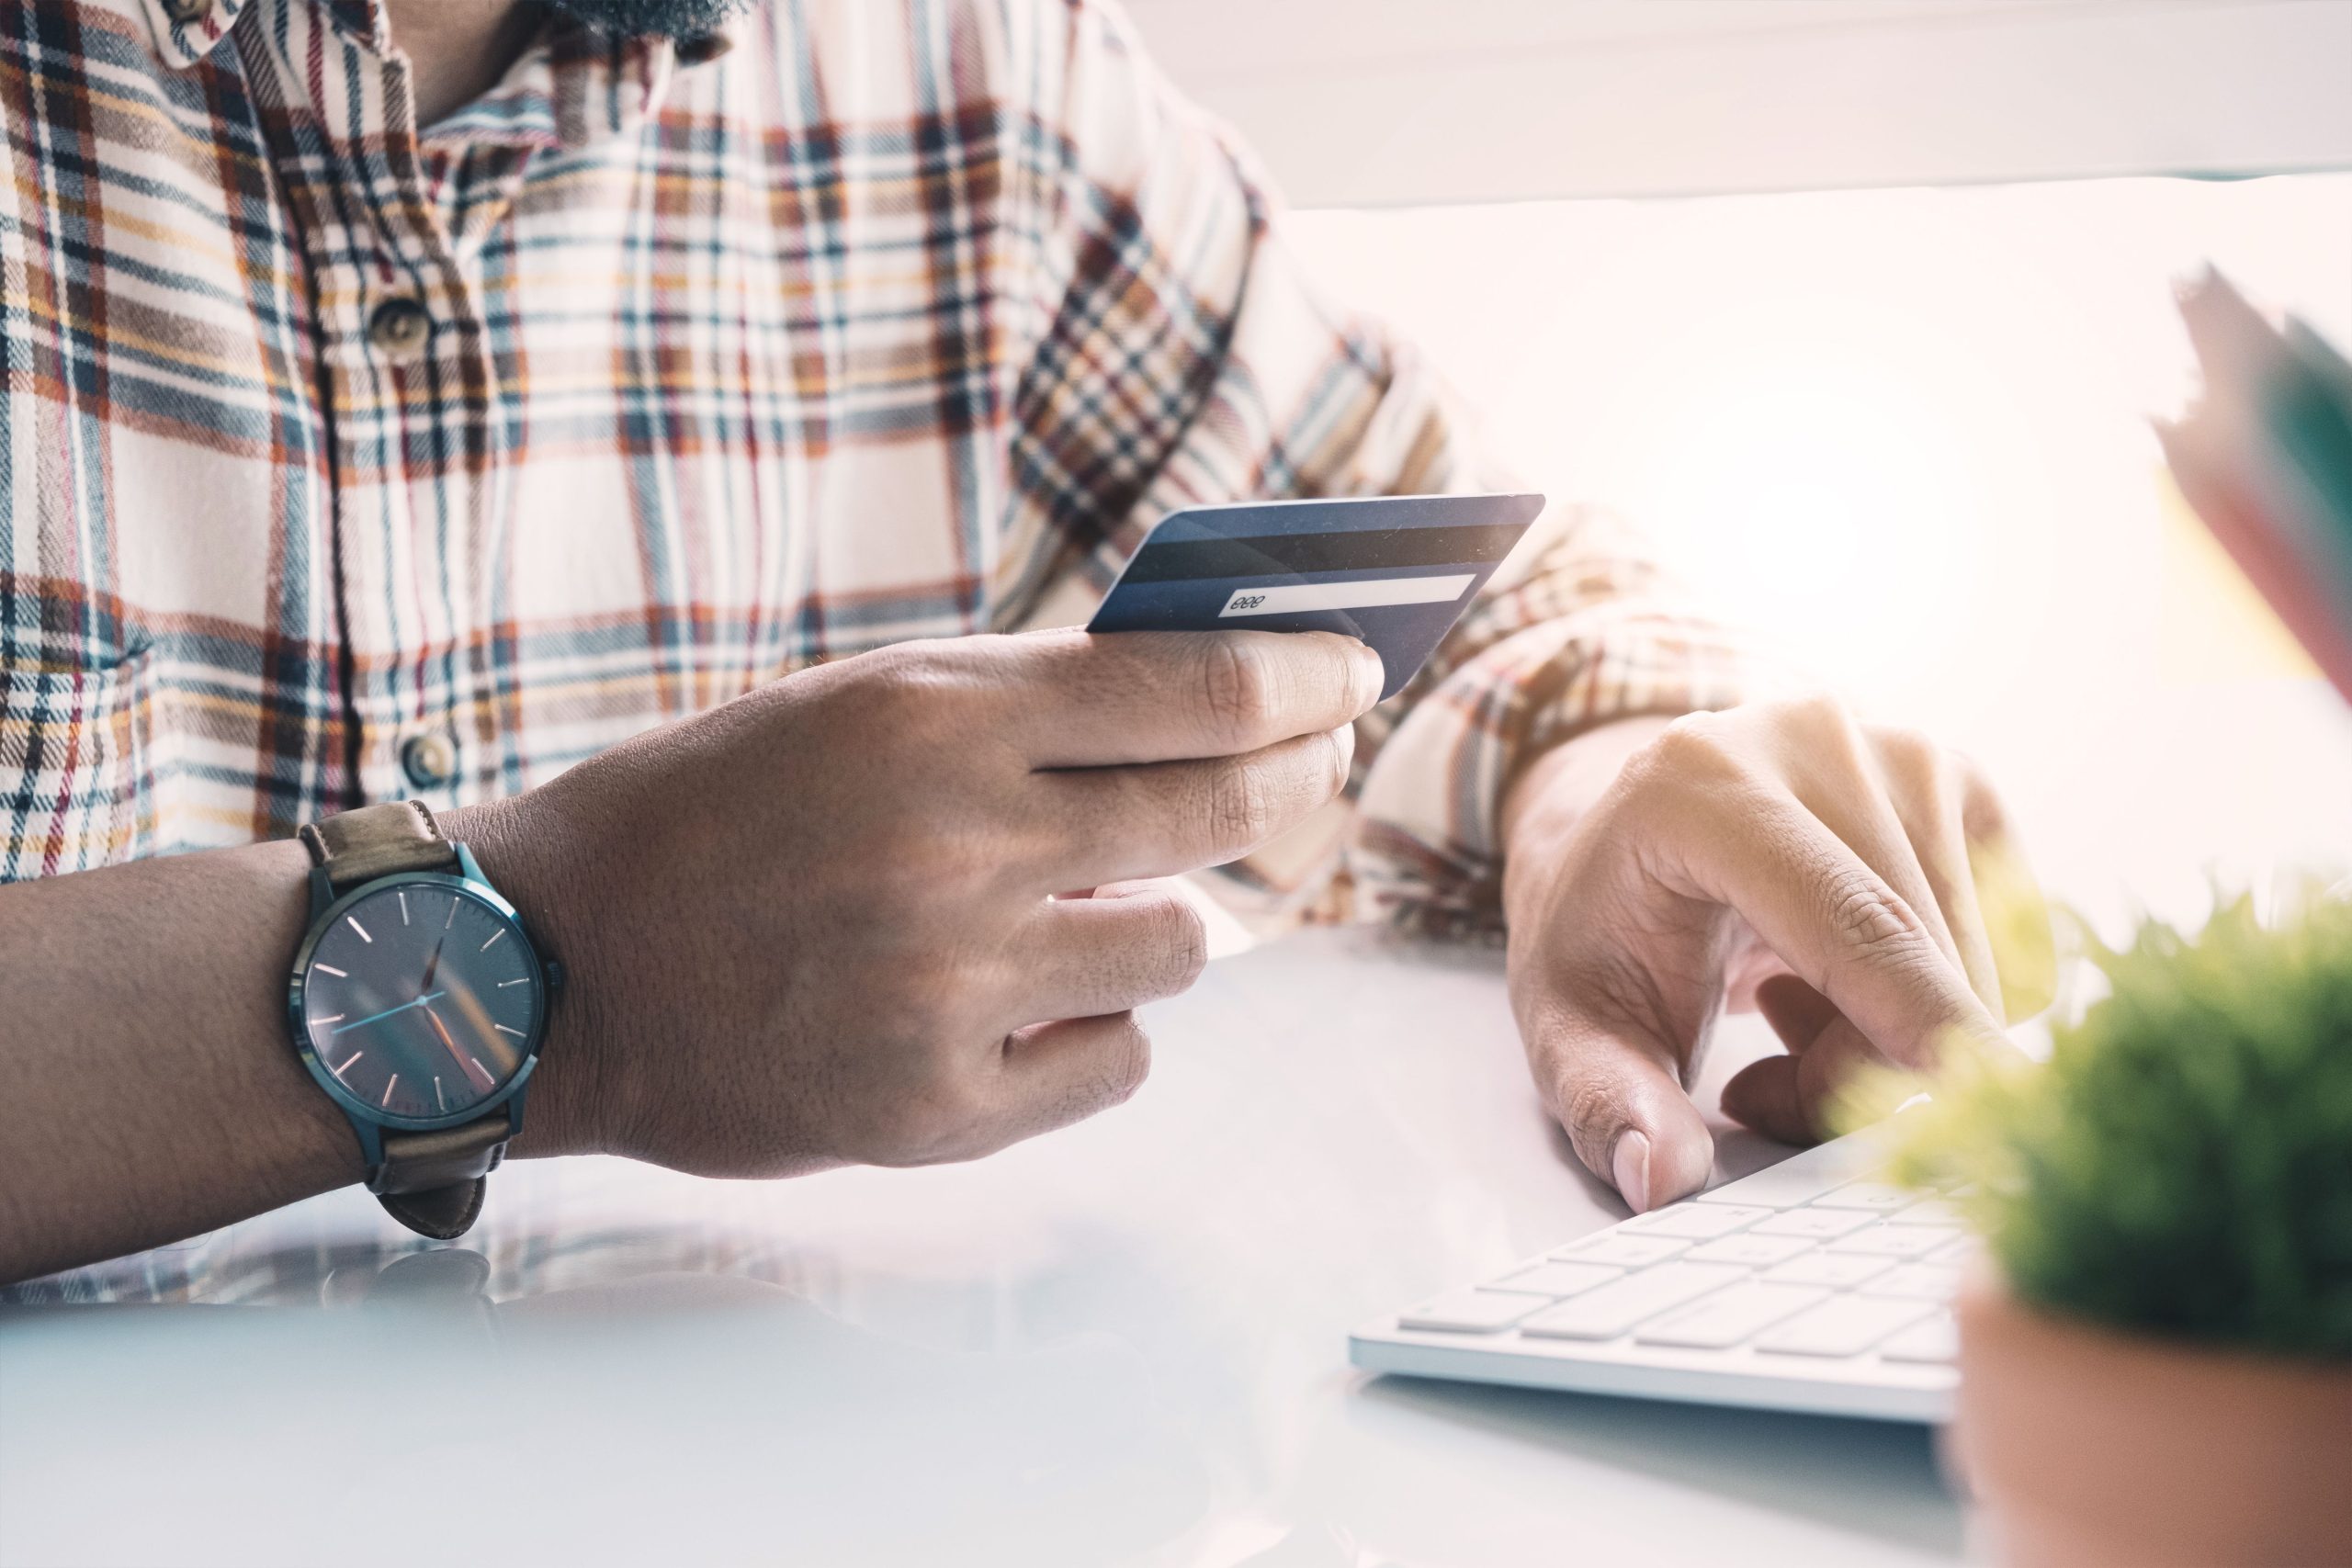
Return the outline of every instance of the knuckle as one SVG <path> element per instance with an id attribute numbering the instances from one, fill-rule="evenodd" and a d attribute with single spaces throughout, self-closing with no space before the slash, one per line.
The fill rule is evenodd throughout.
<path id="1" fill-rule="evenodd" d="M 1269 659 L 1253 638 L 1220 636 L 1206 639 L 1202 666 L 1201 702 L 1219 734 L 1237 745 L 1260 731 L 1272 710 L 1274 681 Z"/>
<path id="2" fill-rule="evenodd" d="M 1874 729 L 1873 738 L 1889 773 L 1902 782 L 1917 786 L 1936 786 L 1946 777 L 1946 756 L 1942 748 L 1924 731 L 1904 726 Z"/>
<path id="3" fill-rule="evenodd" d="M 1827 780 L 1878 777 L 1883 754 L 1873 745 L 1872 737 L 1841 701 L 1828 694 L 1795 697 L 1775 707 L 1770 717 L 1773 752 L 1781 766 L 1797 777 Z"/>
<path id="4" fill-rule="evenodd" d="M 1885 961 L 1906 960 L 1917 955 L 1929 937 L 1917 914 L 1876 876 L 1859 867 L 1831 878 L 1825 897 L 1828 925 L 1849 954 Z"/>
<path id="5" fill-rule="evenodd" d="M 1182 898 L 1170 895 L 1158 901 L 1158 907 L 1152 911 L 1153 944 L 1161 960 L 1159 978 L 1168 996 L 1188 989 L 1204 970 L 1207 960 L 1207 939 L 1204 922 L 1196 909 Z"/>
<path id="6" fill-rule="evenodd" d="M 1629 762 L 1626 771 L 1639 780 L 1654 784 L 1672 780 L 1713 781 L 1739 772 L 1739 759 L 1720 718 L 1711 714 L 1693 714 L 1676 719 L 1642 748 Z"/>
<path id="7" fill-rule="evenodd" d="M 944 730 L 969 725 L 974 716 L 973 705 L 979 693 L 971 656 L 946 641 L 924 640 L 897 645 L 867 656 L 874 663 L 856 697 L 865 719 L 878 732 L 918 743 L 937 740 Z"/>
<path id="8" fill-rule="evenodd" d="M 1213 770 L 1203 795 L 1204 829 L 1210 847 L 1227 858 L 1241 853 L 1265 838 L 1273 810 L 1269 785 L 1261 768 L 1247 761 Z"/>
<path id="9" fill-rule="evenodd" d="M 1558 1092 L 1560 1118 L 1580 1156 L 1596 1170 L 1604 1169 L 1617 1131 L 1627 1123 L 1630 1112 L 1621 1086 L 1613 1079 L 1592 1074 L 1579 1073 L 1564 1084 Z"/>
<path id="10" fill-rule="evenodd" d="M 944 1050 L 941 1043 L 951 1037 L 967 987 L 962 971 L 956 965 L 917 965 L 914 972 L 904 976 L 891 992 L 890 1016 L 897 1028 L 893 1032 L 909 1042 L 910 1055 L 922 1064 L 921 1073 L 926 1080 L 939 1077 L 939 1058 Z"/>
<path id="11" fill-rule="evenodd" d="M 1563 1088 L 1561 1109 L 1564 1119 L 1575 1129 L 1606 1130 L 1622 1117 L 1623 1102 L 1614 1085 L 1603 1079 L 1580 1075 Z"/>
<path id="12" fill-rule="evenodd" d="M 944 897 L 957 895 L 991 879 L 1001 858 L 1001 845 L 994 835 L 973 831 L 956 822 L 934 818 L 904 822 L 882 842 L 868 849 L 862 872 L 882 900 L 899 908 L 933 908 Z"/>
<path id="13" fill-rule="evenodd" d="M 1328 732 L 1324 738 L 1331 751 L 1331 767 L 1329 778 L 1318 797 L 1318 804 L 1338 797 L 1345 793 L 1351 779 L 1355 749 L 1355 731 L 1351 723 Z"/>
<path id="14" fill-rule="evenodd" d="M 1840 732 L 1851 727 L 1854 722 L 1850 711 L 1842 700 L 1827 691 L 1814 691 L 1788 698 L 1780 705 L 1789 723 L 1824 735 Z"/>
<path id="15" fill-rule="evenodd" d="M 1125 1103 L 1137 1092 L 1148 1077 L 1151 1063 L 1150 1041 L 1141 1025 L 1130 1015 L 1121 1020 L 1121 1026 L 1106 1044 L 1099 1083 L 1099 1104 L 1104 1108 Z"/>
<path id="16" fill-rule="evenodd" d="M 1942 754 L 1955 782 L 1966 796 L 1997 803 L 1998 793 L 1989 773 L 1976 758 L 1966 753 L 1947 749 Z"/>

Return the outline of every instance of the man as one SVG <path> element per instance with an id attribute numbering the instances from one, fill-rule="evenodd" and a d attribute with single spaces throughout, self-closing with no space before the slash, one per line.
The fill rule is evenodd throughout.
<path id="1" fill-rule="evenodd" d="M 1248 633 L 1092 638 L 1067 631 L 1165 510 L 1243 496 L 1485 489 L 1465 430 L 1408 349 L 1321 302 L 1270 227 L 1270 200 L 1248 164 L 1154 73 L 1099 0 L 819 0 L 736 13 L 721 0 L 577 0 L 560 10 L 482 0 L 96 0 L 0 8 L 0 107 L 11 177 L 0 197 L 0 1280 L 165 1242 L 368 1175 L 419 1229 L 461 1230 L 495 1155 L 605 1150 L 729 1176 L 972 1157 L 1120 1100 L 1148 1061 L 1132 1009 L 1190 984 L 1203 962 L 1198 919 L 1151 878 L 1223 863 L 1266 905 L 1358 903 L 1429 929 L 1500 925 L 1535 1080 L 1588 1165 L 1644 1209 L 1703 1181 L 1711 1140 L 1682 1088 L 1719 1004 L 1759 1002 L 1791 1050 L 1733 1080 L 1728 1111 L 1777 1137 L 1815 1136 L 1831 1089 L 1865 1059 L 1924 1064 L 1949 1035 L 1992 1035 L 2005 1001 L 1976 871 L 2008 859 L 1998 806 L 1965 766 L 1915 736 L 1864 728 L 1827 700 L 1741 705 L 1735 652 L 1593 522 L 1566 511 L 1407 693 L 1377 710 L 1378 659 L 1343 638 Z M 309 1072 L 288 1038 L 286 965 L 300 943 L 311 986 L 336 975 L 305 891 L 371 887 L 384 865 L 451 864 L 457 840 L 568 979 L 514 963 L 547 996 L 527 1121 L 481 1137 L 368 1144 L 357 1029 L 436 1051 L 433 1096 L 495 1083 L 443 1020 L 445 934 L 407 992 L 354 1017 L 297 997 Z M 1358 811 L 1348 881 L 1326 885 L 1309 851 L 1344 788 Z M 333 814 L 413 796 L 424 814 Z"/>

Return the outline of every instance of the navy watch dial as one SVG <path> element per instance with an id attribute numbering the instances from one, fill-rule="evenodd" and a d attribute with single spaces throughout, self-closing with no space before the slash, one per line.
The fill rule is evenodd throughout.
<path id="1" fill-rule="evenodd" d="M 300 1004 L 300 1021 L 319 1064 L 351 1100 L 377 1115 L 428 1122 L 456 1116 L 496 1096 L 523 1068 L 537 1040 L 544 1001 L 541 971 L 514 918 L 447 880 L 376 886 L 340 911 L 310 948 Z"/>

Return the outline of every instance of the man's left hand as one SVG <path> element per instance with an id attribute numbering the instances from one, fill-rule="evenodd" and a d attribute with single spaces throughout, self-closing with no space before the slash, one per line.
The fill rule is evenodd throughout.
<path id="1" fill-rule="evenodd" d="M 1505 898 L 1511 994 L 1538 1086 L 1584 1162 L 1641 1212 L 1702 1186 L 1712 1167 L 1713 1137 L 1687 1094 L 1714 1017 L 1723 1006 L 1760 1008 L 1788 1051 L 1747 1066 L 1725 1084 L 1722 1109 L 1735 1119 L 1784 1142 L 1819 1138 L 1835 1093 L 1866 1062 L 1924 1069 L 1956 1038 L 2004 1047 L 2002 1023 L 2046 1004 L 2051 964 L 2049 927 L 1996 796 L 1969 762 L 1912 732 L 1862 725 L 1835 701 L 1815 697 L 1666 720 L 1629 719 L 1586 734 L 1534 761 L 1508 801 Z"/>

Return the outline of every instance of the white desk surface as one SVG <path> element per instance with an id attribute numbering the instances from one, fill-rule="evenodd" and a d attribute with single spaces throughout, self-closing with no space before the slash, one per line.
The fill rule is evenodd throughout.
<path id="1" fill-rule="evenodd" d="M 696 1562 L 1234 1565 L 1271 1568 L 1688 1562 L 1901 1564 L 1958 1558 L 1963 1527 L 1924 1428 L 1370 1378 L 1344 1363 L 1349 1326 L 1620 1216 L 1542 1117 L 1520 1056 L 1494 952 L 1419 946 L 1366 931 L 1318 931 L 1216 964 L 1192 995 L 1150 1010 L 1157 1070 L 1135 1102 L 1089 1124 L 968 1168 L 851 1171 L 779 1184 L 707 1183 L 621 1162 L 519 1163 L 495 1178 L 486 1222 L 460 1246 L 437 1247 L 400 1232 L 356 1190 L 330 1195 L 180 1247 L 0 1294 L 1 1563 Z M 1754 1025 L 1736 1020 L 1719 1042 L 1709 1086 L 1761 1046 Z M 1736 1135 L 1724 1145 L 1730 1170 L 1765 1163 L 1773 1147 Z"/>

